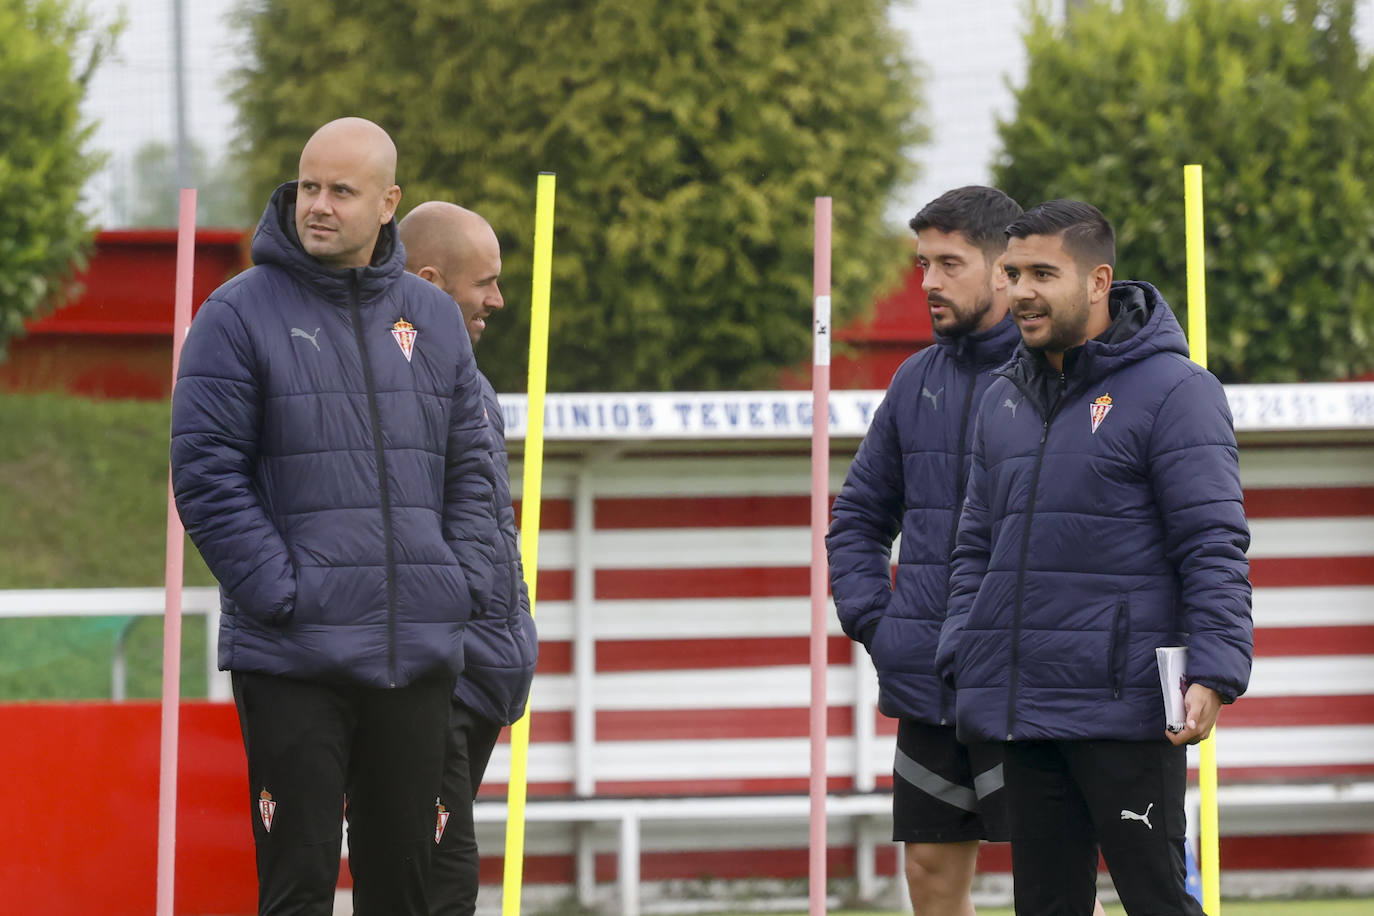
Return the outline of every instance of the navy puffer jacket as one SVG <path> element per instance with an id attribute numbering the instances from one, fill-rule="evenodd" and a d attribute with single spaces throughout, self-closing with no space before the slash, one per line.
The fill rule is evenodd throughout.
<path id="1" fill-rule="evenodd" d="M 953 722 L 953 693 L 938 677 L 933 661 L 945 612 L 949 559 L 968 472 L 973 410 L 991 380 L 990 371 L 1007 360 L 1021 336 L 1009 317 L 989 330 L 957 338 L 937 337 L 936 343 L 907 359 L 895 374 L 835 500 L 827 539 L 832 590 L 844 632 L 867 646 L 879 675 L 881 711 L 886 715 L 936 723 Z M 895 584 L 891 573 L 891 548 L 899 530 L 901 537 Z"/>
<path id="2" fill-rule="evenodd" d="M 504 419 L 495 391 L 485 376 L 479 373 L 488 418 L 492 432 L 492 458 L 496 468 L 495 495 L 500 532 L 495 553 L 495 572 L 490 604 L 474 608 L 465 636 L 466 667 L 455 687 L 455 697 L 471 710 L 492 721 L 508 726 L 523 714 L 531 685 L 538 654 L 537 635 L 523 574 L 518 533 L 511 499 Z"/>
<path id="3" fill-rule="evenodd" d="M 1213 688 L 1229 703 L 1246 689 L 1251 666 L 1252 636 L 1247 551 L 1249 544 L 1232 422 L 1223 388 L 1213 376 L 1188 359 L 1186 339 L 1167 303 L 1149 283 L 1118 282 L 1111 291 L 1112 326 L 1102 336 L 1066 353 L 1063 374 L 1052 369 L 1041 352 L 1021 347 L 978 407 L 972 469 L 951 572 L 949 613 L 939 647 L 939 670 L 957 684 L 957 729 L 961 740 L 1105 739 L 1162 741 L 1165 723 L 1154 649 L 1164 645 L 1188 646 L 1188 680 Z"/>
<path id="4" fill-rule="evenodd" d="M 463 664 L 463 628 L 472 605 L 490 601 L 496 528 L 490 439 L 470 340 L 452 300 L 435 286 L 406 272 L 394 221 L 384 227 L 369 267 L 329 269 L 303 251 L 294 227 L 295 182 L 276 190 L 251 243 L 254 266 L 217 289 L 200 308 L 185 343 L 174 397 L 171 452 L 174 490 L 181 519 L 221 586 L 220 667 L 341 684 L 403 686 L 427 675 L 457 674 Z"/>

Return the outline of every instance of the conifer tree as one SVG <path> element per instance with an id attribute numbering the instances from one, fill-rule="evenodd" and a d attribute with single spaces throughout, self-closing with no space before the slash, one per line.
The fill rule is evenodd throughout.
<path id="1" fill-rule="evenodd" d="M 1034 16 L 1026 40 L 1030 67 L 1012 120 L 999 126 L 1005 149 L 996 171 L 998 185 L 1026 206 L 1051 197 L 1077 197 L 1096 204 L 1118 231 L 1118 276 L 1155 282 L 1182 319 L 1187 315 L 1182 165 L 1203 165 L 1210 367 L 1226 382 L 1253 382 L 1344 379 L 1374 369 L 1374 69 L 1354 41 L 1355 0 L 1084 0 L 1058 22 L 1042 10 Z"/>
<path id="2" fill-rule="evenodd" d="M 804 363 L 810 355 L 813 199 L 830 194 L 835 206 L 834 293 L 837 315 L 862 309 L 910 256 L 882 216 L 891 193 L 906 177 L 921 130 L 915 119 L 918 82 L 886 17 L 886 0 L 522 0 L 267 0 L 251 9 L 245 21 L 255 59 L 236 91 L 251 181 L 262 201 L 276 183 L 294 177 L 301 146 L 316 126 L 334 117 L 360 114 L 385 126 L 399 146 L 400 215 L 426 199 L 446 199 L 480 211 L 495 227 L 503 245 L 506 308 L 483 337 L 477 356 L 499 391 L 524 390 L 536 173 L 557 173 L 549 381 L 552 390 L 695 390 L 771 385 L 778 367 Z"/>

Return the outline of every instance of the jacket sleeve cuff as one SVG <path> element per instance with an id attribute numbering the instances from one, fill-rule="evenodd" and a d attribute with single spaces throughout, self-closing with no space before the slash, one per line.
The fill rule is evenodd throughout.
<path id="1" fill-rule="evenodd" d="M 1189 677 L 1185 680 L 1189 686 L 1195 683 L 1206 687 L 1216 692 L 1225 706 L 1234 703 L 1239 696 L 1234 685 L 1204 677 Z"/>

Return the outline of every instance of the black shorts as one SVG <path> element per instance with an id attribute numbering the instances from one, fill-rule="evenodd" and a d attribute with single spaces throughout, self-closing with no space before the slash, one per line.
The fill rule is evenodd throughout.
<path id="1" fill-rule="evenodd" d="M 1005 842 L 1009 839 L 1003 775 L 1003 747 L 999 744 L 963 745 L 956 740 L 954 728 L 905 719 L 899 721 L 894 768 L 894 841 L 912 843 L 945 843 L 981 840 Z"/>

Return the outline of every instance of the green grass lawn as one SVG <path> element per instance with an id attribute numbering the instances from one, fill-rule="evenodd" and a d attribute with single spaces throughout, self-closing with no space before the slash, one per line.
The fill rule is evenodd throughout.
<path id="1" fill-rule="evenodd" d="M 1221 916 L 1368 916 L 1374 912 L 1374 899 L 1359 899 L 1329 900 L 1272 900 L 1260 901 L 1222 900 Z M 986 909 L 980 907 L 978 916 L 1013 916 L 1013 910 L 1009 908 Z M 1119 905 L 1104 905 L 1106 916 L 1124 916 L 1125 912 Z"/>
<path id="2" fill-rule="evenodd" d="M 1221 916 L 1369 916 L 1374 913 L 1374 898 L 1354 899 L 1304 900 L 1222 900 Z M 878 911 L 848 911 L 830 916 L 911 916 L 908 911 L 885 913 Z M 996 908 L 978 907 L 978 916 L 1014 916 L 1012 908 Z M 1124 916 L 1125 912 L 1119 905 L 1104 905 L 1107 916 Z"/>
<path id="3" fill-rule="evenodd" d="M 167 403 L 91 400 L 64 396 L 0 394 L 0 589 L 162 586 L 164 580 L 170 408 Z M 160 618 L 0 619 L 0 701 L 32 699 L 99 699 L 110 695 L 110 662 L 115 641 L 125 629 L 129 697 L 155 697 L 161 694 L 162 625 Z M 204 618 L 187 616 L 183 627 L 182 688 L 185 696 L 204 696 Z M 188 585 L 213 585 L 213 577 L 188 541 L 184 576 Z"/>

